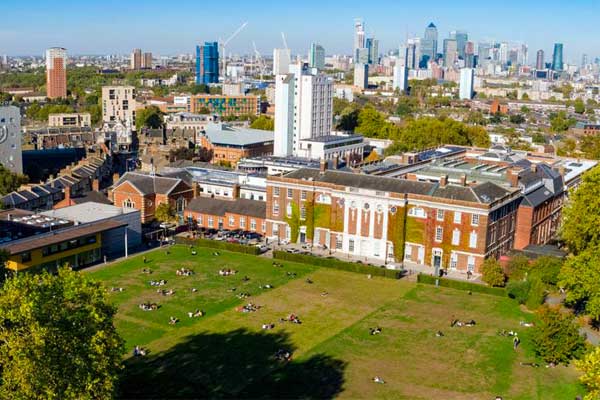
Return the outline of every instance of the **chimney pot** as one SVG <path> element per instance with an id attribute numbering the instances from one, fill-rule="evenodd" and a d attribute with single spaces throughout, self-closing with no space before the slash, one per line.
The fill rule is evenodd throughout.
<path id="1" fill-rule="evenodd" d="M 327 169 L 327 161 L 323 159 L 320 162 L 320 172 L 324 174 Z"/>
<path id="2" fill-rule="evenodd" d="M 448 176 L 446 175 L 441 175 L 439 183 L 440 187 L 445 187 L 447 185 L 448 181 Z"/>

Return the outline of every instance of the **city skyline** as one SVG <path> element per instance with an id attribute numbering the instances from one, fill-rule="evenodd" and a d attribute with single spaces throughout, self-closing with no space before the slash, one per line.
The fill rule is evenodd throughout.
<path id="1" fill-rule="evenodd" d="M 248 21 L 248 27 L 228 45 L 228 53 L 251 54 L 253 40 L 262 54 L 271 54 L 273 48 L 283 46 L 280 33 L 284 31 L 293 54 L 306 54 L 312 42 L 320 43 L 328 54 L 352 54 L 353 20 L 359 17 L 365 21 L 365 32 L 368 37 L 375 36 L 379 41 L 379 48 L 382 53 L 396 48 L 409 37 L 421 36 L 430 21 L 438 27 L 440 44 L 454 30 L 466 31 L 474 42 L 493 40 L 528 44 L 531 51 L 544 50 L 545 54 L 551 54 L 554 42 L 564 43 L 564 62 L 579 63 L 583 54 L 589 54 L 592 59 L 600 54 L 595 48 L 593 39 L 600 31 L 593 22 L 596 15 L 600 15 L 600 7 L 589 0 L 575 0 L 566 6 L 554 1 L 543 9 L 513 1 L 503 4 L 502 11 L 506 18 L 498 18 L 489 6 L 460 1 L 449 4 L 433 0 L 427 8 L 414 4 L 396 4 L 385 0 L 377 9 L 366 9 L 362 3 L 354 1 L 324 5 L 311 0 L 298 5 L 280 5 L 268 0 L 259 11 L 254 6 L 234 0 L 226 15 L 219 17 L 222 12 L 217 5 L 186 2 L 176 9 L 170 9 L 160 2 L 152 0 L 139 4 L 121 4 L 113 0 L 88 2 L 81 4 L 71 1 L 53 2 L 46 0 L 33 0 L 31 9 L 24 11 L 15 4 L 7 4 L 4 8 L 6 22 L 0 33 L 5 39 L 0 46 L 0 54 L 18 55 L 41 55 L 46 48 L 56 46 L 66 47 L 70 54 L 128 54 L 132 48 L 143 47 L 157 55 L 192 54 L 197 44 L 227 38 L 243 22 Z M 572 29 L 562 28 L 575 19 L 579 22 Z M 206 14 L 214 15 L 198 23 L 198 17 Z M 587 26 L 585 31 L 574 28 L 583 25 Z M 385 14 L 380 12 L 382 6 L 386 8 Z M 70 15 L 68 22 L 63 15 Z"/>

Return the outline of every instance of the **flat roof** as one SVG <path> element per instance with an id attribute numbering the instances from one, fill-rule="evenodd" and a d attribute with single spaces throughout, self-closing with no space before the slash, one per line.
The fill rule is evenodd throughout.
<path id="1" fill-rule="evenodd" d="M 98 233 L 122 227 L 129 225 L 124 222 L 112 220 L 106 220 L 104 221 L 79 225 L 57 231 L 53 231 L 19 240 L 14 241 L 1 246 L 0 247 L 8 251 L 11 255 L 18 254 L 36 249 L 63 242 L 80 238 L 80 237 Z"/>
<path id="2" fill-rule="evenodd" d="M 339 141 L 340 142 L 350 141 L 352 140 L 361 139 L 364 137 L 361 135 L 327 135 L 325 136 L 320 136 L 308 139 L 301 139 L 301 141 L 306 142 L 319 142 L 326 143 Z"/>
<path id="3" fill-rule="evenodd" d="M 88 223 L 98 221 L 117 216 L 136 212 L 140 212 L 135 209 L 127 209 L 111 205 L 95 202 L 87 202 L 78 204 L 58 209 L 43 212 L 40 214 L 50 217 L 63 219 L 80 222 L 81 223 Z"/>
<path id="4" fill-rule="evenodd" d="M 205 128 L 204 132 L 211 142 L 216 145 L 220 144 L 232 146 L 245 146 L 274 141 L 274 132 L 270 131 L 246 128 L 234 127 L 222 124 L 208 124 Z"/>

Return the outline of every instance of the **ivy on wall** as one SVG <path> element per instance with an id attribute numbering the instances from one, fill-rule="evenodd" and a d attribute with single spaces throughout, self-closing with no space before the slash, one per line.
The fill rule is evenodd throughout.
<path id="1" fill-rule="evenodd" d="M 300 213 L 298 205 L 294 202 L 291 202 L 291 216 L 287 217 L 287 209 L 286 212 L 286 216 L 285 220 L 288 225 L 290 229 L 290 241 L 293 243 L 297 243 L 299 234 L 300 222 Z"/>

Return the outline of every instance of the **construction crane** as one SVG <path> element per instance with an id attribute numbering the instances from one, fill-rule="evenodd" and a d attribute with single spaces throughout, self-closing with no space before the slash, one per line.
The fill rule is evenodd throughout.
<path id="1" fill-rule="evenodd" d="M 264 69 L 265 69 L 263 61 L 259 51 L 258 52 L 256 44 L 254 41 L 252 42 L 256 58 L 257 62 L 259 66 L 260 74 L 260 79 L 261 83 L 263 81 Z"/>
<path id="2" fill-rule="evenodd" d="M 227 44 L 237 36 L 248 24 L 248 22 L 244 22 L 233 34 L 231 34 L 229 38 L 224 41 L 219 40 L 220 46 L 221 44 L 222 64 L 222 73 L 223 79 L 225 79 L 226 73 L 226 48 Z"/>

